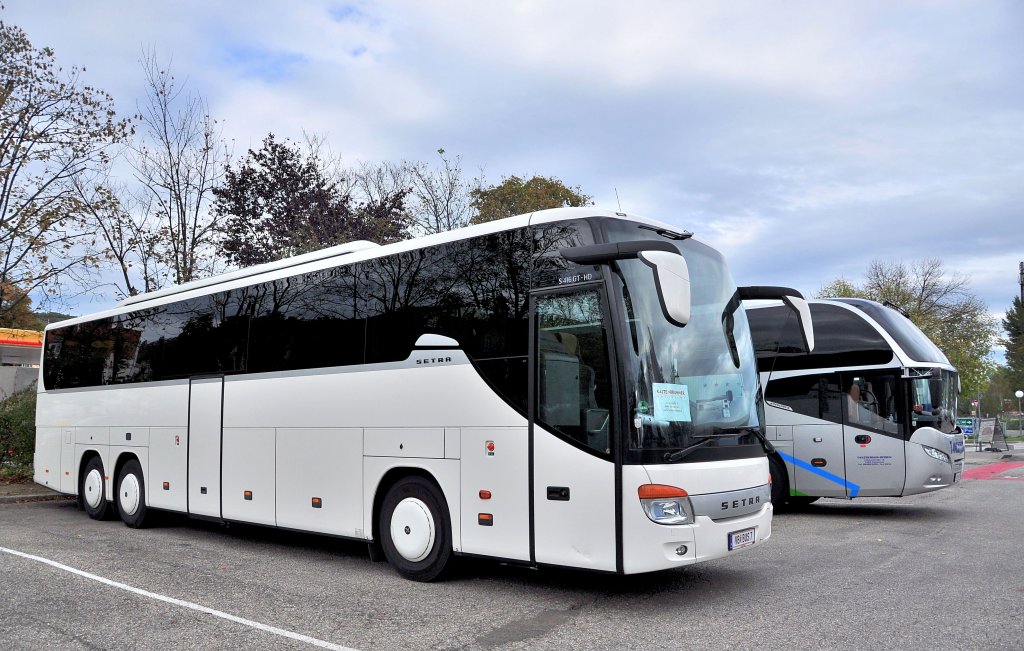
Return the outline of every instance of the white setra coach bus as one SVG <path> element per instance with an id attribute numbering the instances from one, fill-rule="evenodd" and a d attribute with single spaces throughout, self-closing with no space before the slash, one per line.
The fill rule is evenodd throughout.
<path id="1" fill-rule="evenodd" d="M 751 337 L 738 289 L 719 253 L 666 224 L 590 209 L 555 209 L 384 246 L 356 242 L 127 299 L 112 310 L 51 325 L 46 329 L 38 397 L 35 481 L 74 496 L 93 519 L 116 514 L 130 527 L 141 527 L 156 508 L 223 522 L 243 522 L 368 541 L 373 558 L 385 557 L 402 576 L 421 581 L 438 578 L 454 555 L 481 556 L 533 565 L 553 565 L 620 573 L 648 572 L 716 558 L 769 539 L 771 532 L 769 473 L 759 415 L 758 380 Z"/>
<path id="2" fill-rule="evenodd" d="M 784 306 L 748 306 L 747 311 L 765 394 L 766 433 L 777 451 L 769 455 L 773 478 L 773 501 L 776 506 L 808 504 L 822 497 L 902 496 L 934 491 L 959 482 L 965 458 L 963 437 L 955 423 L 959 385 L 957 372 L 939 348 L 905 316 L 885 305 L 862 299 L 810 300 L 816 340 L 814 352 L 803 350 L 798 326 Z"/>

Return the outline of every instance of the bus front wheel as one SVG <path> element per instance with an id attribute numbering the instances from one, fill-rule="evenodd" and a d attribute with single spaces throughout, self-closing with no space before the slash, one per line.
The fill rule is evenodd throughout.
<path id="1" fill-rule="evenodd" d="M 772 481 L 771 486 L 771 498 L 774 508 L 780 510 L 784 508 L 789 498 L 789 489 L 788 482 L 785 470 L 781 462 L 775 456 L 769 456 L 769 468 Z"/>
<path id="2" fill-rule="evenodd" d="M 94 456 L 88 461 L 80 478 L 79 493 L 81 503 L 89 517 L 96 520 L 103 520 L 109 517 L 111 506 L 105 496 L 105 483 L 103 465 L 99 456 Z"/>
<path id="3" fill-rule="evenodd" d="M 119 475 L 117 487 L 117 504 L 121 519 L 130 528 L 142 528 L 146 523 L 147 509 L 145 501 L 145 486 L 141 466 L 137 460 L 132 459 L 123 466 Z"/>
<path id="4" fill-rule="evenodd" d="M 385 556 L 391 565 L 404 577 L 416 581 L 432 581 L 442 576 L 452 557 L 451 529 L 446 502 L 441 492 L 434 483 L 420 476 L 409 476 L 400 480 L 390 488 L 382 504 L 379 523 L 380 536 Z"/>

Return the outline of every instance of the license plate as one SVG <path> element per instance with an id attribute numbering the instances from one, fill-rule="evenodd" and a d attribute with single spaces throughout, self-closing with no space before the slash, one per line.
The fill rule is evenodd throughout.
<path id="1" fill-rule="evenodd" d="M 751 545 L 755 543 L 755 527 L 734 532 L 728 533 L 728 548 L 730 551 Z"/>

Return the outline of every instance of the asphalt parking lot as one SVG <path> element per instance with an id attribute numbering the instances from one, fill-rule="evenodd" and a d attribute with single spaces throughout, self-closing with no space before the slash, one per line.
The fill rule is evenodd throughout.
<path id="1" fill-rule="evenodd" d="M 1024 526 L 1024 484 L 1017 471 L 963 483 L 935 494 L 898 499 L 824 500 L 802 512 L 777 515 L 770 543 L 715 562 L 660 574 L 620 577 L 556 570 L 532 570 L 478 561 L 464 562 L 454 577 L 440 584 L 417 584 L 400 579 L 385 563 L 372 563 L 361 544 L 258 528 L 221 526 L 171 516 L 149 530 L 130 530 L 117 521 L 93 522 L 70 501 L 0 504 L 0 568 L 0 647 L 18 649 L 59 648 L 244 648 L 473 649 L 841 648 L 864 649 L 1020 649 L 1024 644 L 1024 572 L 1021 567 Z"/>

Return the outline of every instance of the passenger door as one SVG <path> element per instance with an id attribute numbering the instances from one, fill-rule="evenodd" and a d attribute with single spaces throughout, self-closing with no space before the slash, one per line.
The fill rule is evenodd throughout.
<path id="1" fill-rule="evenodd" d="M 616 571 L 615 467 L 612 446 L 612 376 L 606 314 L 599 285 L 592 284 L 572 291 L 538 292 L 532 297 L 534 374 L 531 386 L 533 413 L 531 417 L 535 562 L 609 571 Z"/>
<path id="2" fill-rule="evenodd" d="M 899 413 L 903 398 L 899 393 L 900 377 L 894 369 L 843 374 L 844 402 L 844 445 L 850 496 L 898 496 L 903 493 L 906 473 L 905 448 L 905 426 Z M 850 394 L 856 385 L 856 399 Z"/>
<path id="3" fill-rule="evenodd" d="M 188 449 L 188 510 L 191 515 L 221 518 L 221 452 L 223 389 L 223 376 L 192 379 L 190 383 Z"/>

